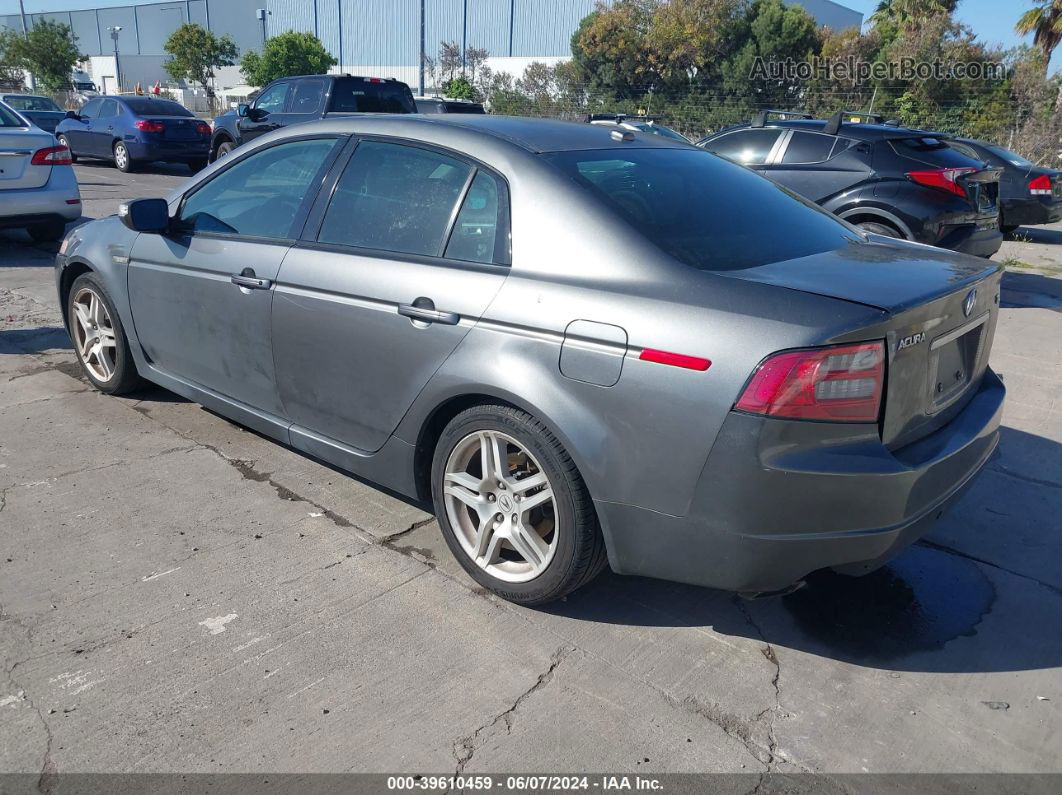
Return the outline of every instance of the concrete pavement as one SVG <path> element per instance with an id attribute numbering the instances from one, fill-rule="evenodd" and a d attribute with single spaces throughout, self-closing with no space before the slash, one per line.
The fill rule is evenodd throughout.
<path id="1" fill-rule="evenodd" d="M 265 439 L 157 388 L 121 399 L 101 396 L 82 379 L 60 323 L 49 252 L 10 232 L 0 246 L 0 771 L 40 774 L 45 784 L 55 772 L 370 771 L 390 772 L 567 771 L 670 772 L 1062 772 L 1058 745 L 1062 730 L 1062 473 L 1062 290 L 1051 269 L 1062 264 L 1062 229 L 1036 231 L 1042 242 L 1010 241 L 997 258 L 1022 261 L 1006 276 L 1002 314 L 991 361 L 1010 389 L 1001 449 L 975 487 L 928 538 L 888 567 L 861 580 L 818 574 L 805 590 L 781 599 L 746 602 L 726 593 L 609 574 L 545 611 L 520 609 L 484 593 L 453 562 L 430 513 Z M 107 165 L 77 165 L 88 216 L 112 213 L 121 198 L 164 194 L 183 180 L 181 168 L 124 176 Z"/>

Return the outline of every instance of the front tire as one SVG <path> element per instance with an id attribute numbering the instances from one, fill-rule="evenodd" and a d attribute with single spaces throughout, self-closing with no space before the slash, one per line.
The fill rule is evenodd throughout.
<path id="1" fill-rule="evenodd" d="M 229 155 L 235 147 L 234 143 L 230 141 L 224 141 L 218 145 L 216 153 L 215 160 L 219 160 Z"/>
<path id="2" fill-rule="evenodd" d="M 58 142 L 61 146 L 65 146 L 70 152 L 71 163 L 76 163 L 78 159 L 69 143 L 68 139 L 63 135 L 57 137 Z"/>
<path id="3" fill-rule="evenodd" d="M 558 439 L 540 421 L 523 411 L 504 405 L 481 405 L 460 413 L 445 427 L 437 443 L 432 468 L 432 496 L 443 535 L 453 555 L 475 581 L 508 601 L 529 606 L 545 604 L 560 598 L 593 579 L 606 565 L 605 547 L 593 503 L 578 470 Z"/>
<path id="4" fill-rule="evenodd" d="M 98 276 L 93 273 L 86 273 L 75 279 L 68 296 L 67 313 L 70 336 L 83 371 L 92 384 L 101 392 L 118 395 L 132 391 L 142 384 L 134 363 L 124 331 L 113 303 Z"/>
<path id="5" fill-rule="evenodd" d="M 135 170 L 135 165 L 127 147 L 123 142 L 119 141 L 114 144 L 113 151 L 113 159 L 118 170 L 124 173 L 129 173 Z"/>

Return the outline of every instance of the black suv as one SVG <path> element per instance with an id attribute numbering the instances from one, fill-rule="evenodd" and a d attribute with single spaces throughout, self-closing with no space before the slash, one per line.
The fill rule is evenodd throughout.
<path id="1" fill-rule="evenodd" d="M 410 86 L 396 79 L 345 75 L 312 75 L 284 77 L 266 85 L 250 105 L 240 104 L 235 112 L 230 112 L 216 118 L 211 143 L 211 160 L 224 156 L 238 146 L 258 136 L 289 125 L 336 115 L 359 113 L 417 113 Z"/>
<path id="2" fill-rule="evenodd" d="M 1000 171 L 951 147 L 942 134 L 904 128 L 877 115 L 845 111 L 834 114 L 829 120 L 814 120 L 810 115 L 783 111 L 762 111 L 748 124 L 731 127 L 697 141 L 697 145 L 754 169 L 779 184 L 810 199 L 853 224 L 877 234 L 912 240 L 984 257 L 991 257 L 1002 244 L 998 199 Z"/>

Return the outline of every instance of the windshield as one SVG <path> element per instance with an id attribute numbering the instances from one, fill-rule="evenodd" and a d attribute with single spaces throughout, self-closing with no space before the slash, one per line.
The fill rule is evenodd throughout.
<path id="1" fill-rule="evenodd" d="M 17 114 L 7 107 L 0 105 L 0 127 L 6 128 L 17 127 L 26 127 L 27 123 Z"/>
<path id="2" fill-rule="evenodd" d="M 136 116 L 167 116 L 191 117 L 195 115 L 178 103 L 169 100 L 145 99 L 126 99 L 125 103 Z"/>
<path id="3" fill-rule="evenodd" d="M 994 154 L 1012 164 L 1020 167 L 1031 168 L 1035 167 L 1035 163 L 1016 153 L 999 146 L 993 145 L 986 145 L 986 148 Z"/>
<path id="4" fill-rule="evenodd" d="M 827 212 L 791 194 L 748 169 L 705 151 L 674 149 L 595 150 L 551 153 L 543 156 L 612 209 L 656 245 L 683 263 L 702 270 L 736 270 L 830 251 L 861 239 L 852 229 Z M 769 233 L 765 233 L 765 219 L 769 219 Z"/>
<path id="5" fill-rule="evenodd" d="M 645 123 L 630 124 L 639 131 L 649 133 L 670 139 L 689 143 L 688 139 L 677 132 L 666 127 Z"/>
<path id="6" fill-rule="evenodd" d="M 404 113 L 416 113 L 417 111 L 410 89 L 405 83 L 393 82 L 372 82 L 362 79 L 336 80 L 333 90 L 330 111 L 335 112 Z"/>
<path id="7" fill-rule="evenodd" d="M 20 111 L 43 111 L 62 112 L 56 103 L 49 98 L 36 96 L 20 95 L 9 95 L 4 97 L 5 102 L 12 107 Z"/>

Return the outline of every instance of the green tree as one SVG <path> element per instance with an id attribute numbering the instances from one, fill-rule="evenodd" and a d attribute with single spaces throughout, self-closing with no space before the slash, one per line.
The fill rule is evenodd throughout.
<path id="1" fill-rule="evenodd" d="M 1040 0 L 1036 6 L 1023 14 L 1019 19 L 1014 30 L 1022 35 L 1034 34 L 1034 45 L 1039 47 L 1044 55 L 1044 71 L 1046 75 L 1053 52 L 1062 40 L 1062 0 Z"/>
<path id="2" fill-rule="evenodd" d="M 187 23 L 176 29 L 164 44 L 164 50 L 172 57 L 163 65 L 168 74 L 176 80 L 184 80 L 201 85 L 210 97 L 215 96 L 209 82 L 215 75 L 215 70 L 220 67 L 234 65 L 238 50 L 232 38 L 227 35 L 217 37 L 211 32 L 196 23 Z"/>
<path id="3" fill-rule="evenodd" d="M 443 83 L 442 88 L 444 96 L 454 99 L 469 100 L 475 100 L 477 96 L 476 90 L 472 82 L 466 76 L 460 75 Z"/>
<path id="4" fill-rule="evenodd" d="M 20 89 L 24 82 L 24 74 L 17 58 L 14 54 L 16 41 L 21 38 L 21 34 L 9 29 L 0 30 L 0 84 L 5 90 Z"/>
<path id="5" fill-rule="evenodd" d="M 7 38 L 4 45 L 11 65 L 25 68 L 33 74 L 40 88 L 48 92 L 56 92 L 68 88 L 74 66 L 84 58 L 77 46 L 77 39 L 69 25 L 41 19 L 24 35 L 16 34 Z"/>
<path id="6" fill-rule="evenodd" d="M 249 85 L 263 86 L 280 77 L 309 74 L 324 74 L 338 62 L 315 35 L 305 32 L 290 31 L 267 39 L 261 54 L 253 51 L 247 52 L 241 60 L 241 73 Z"/>

